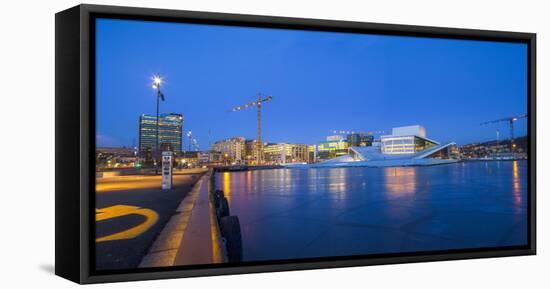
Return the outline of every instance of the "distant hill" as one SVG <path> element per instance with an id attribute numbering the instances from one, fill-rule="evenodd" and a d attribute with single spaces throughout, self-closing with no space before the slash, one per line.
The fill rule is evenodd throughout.
<path id="1" fill-rule="evenodd" d="M 522 149 L 527 150 L 528 142 L 528 137 L 526 136 L 516 137 L 515 140 L 516 148 L 520 148 Z M 492 141 L 488 141 L 479 143 L 474 143 L 463 145 L 460 147 L 479 146 L 485 146 L 490 147 L 498 145 L 496 140 L 490 140 Z M 499 140 L 498 143 L 499 146 L 508 146 L 510 145 L 510 141 L 509 139 L 505 139 L 503 140 Z"/>
<path id="2" fill-rule="evenodd" d="M 493 140 L 479 143 L 474 143 L 463 145 L 459 147 L 461 152 L 464 157 L 483 157 L 492 155 L 495 153 L 510 153 L 510 142 L 509 138 L 504 140 L 499 140 L 497 145 L 497 141 Z M 522 136 L 515 139 L 516 148 L 514 153 L 528 153 L 528 136 Z"/>

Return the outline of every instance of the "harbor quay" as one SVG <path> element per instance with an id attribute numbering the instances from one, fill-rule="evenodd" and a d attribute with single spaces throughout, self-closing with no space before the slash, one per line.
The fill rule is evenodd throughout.
<path id="1" fill-rule="evenodd" d="M 139 268 L 234 262 L 242 261 L 242 250 L 240 228 L 237 216 L 229 216 L 229 206 L 222 192 L 216 189 L 213 169 L 183 169 L 174 171 L 172 187 L 168 189 L 160 188 L 161 176 L 130 173 L 126 175 L 104 174 L 96 182 L 96 265 L 102 270 L 114 270 L 122 268 Z"/>
<path id="2" fill-rule="evenodd" d="M 384 254 L 430 250 L 445 250 L 523 244 L 527 225 L 527 163 L 521 161 L 489 161 L 463 162 L 434 166 L 368 168 L 358 167 L 293 169 L 285 168 L 269 168 L 243 171 L 215 170 L 194 170 L 174 172 L 174 188 L 167 190 L 160 190 L 158 176 L 132 176 L 106 177 L 97 184 L 98 191 L 97 202 L 100 209 L 96 216 L 118 210 L 123 217 L 99 222 L 97 226 L 97 265 L 105 269 L 174 266 L 235 262 Z M 99 240 L 120 230 L 138 227 L 157 215 L 154 224 L 132 237 L 108 240 Z M 228 217 L 235 217 L 238 225 L 220 222 L 223 218 L 227 222 Z"/>
<path id="3" fill-rule="evenodd" d="M 96 222 L 95 226 L 96 236 L 96 260 L 97 268 L 106 270 L 124 268 L 136 268 L 157 236 L 164 227 L 176 209 L 179 202 L 187 196 L 205 170 L 191 170 L 176 172 L 173 177 L 173 187 L 169 190 L 161 190 L 161 176 L 153 175 L 148 172 L 141 174 L 137 172 L 130 173 L 111 172 L 103 174 L 96 178 L 96 193 L 95 197 L 96 209 L 95 216 Z"/>

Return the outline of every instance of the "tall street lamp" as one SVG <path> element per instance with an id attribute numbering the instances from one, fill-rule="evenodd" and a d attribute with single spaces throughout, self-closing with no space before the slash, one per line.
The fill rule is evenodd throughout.
<path id="1" fill-rule="evenodd" d="M 163 94 L 161 91 L 162 78 L 159 74 L 155 74 L 152 78 L 153 83 L 152 84 L 152 88 L 156 90 L 157 95 L 156 100 L 156 139 L 154 159 L 155 173 L 156 175 L 158 172 L 158 161 L 160 148 L 159 143 L 159 126 L 160 120 L 159 109 L 159 105 L 161 100 L 164 101 L 165 99 Z"/>

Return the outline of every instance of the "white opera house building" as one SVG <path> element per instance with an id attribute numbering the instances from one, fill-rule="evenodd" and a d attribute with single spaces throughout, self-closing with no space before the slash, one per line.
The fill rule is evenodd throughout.
<path id="1" fill-rule="evenodd" d="M 351 166 L 374 167 L 401 166 L 419 166 L 445 164 L 456 162 L 459 160 L 459 154 L 455 142 L 443 143 L 427 138 L 425 127 L 418 125 L 407 126 L 392 128 L 392 135 L 385 135 L 380 137 L 379 141 L 374 142 L 372 146 L 354 147 L 349 147 L 348 154 L 339 157 L 312 164 L 290 165 L 287 167 L 347 167 Z"/>

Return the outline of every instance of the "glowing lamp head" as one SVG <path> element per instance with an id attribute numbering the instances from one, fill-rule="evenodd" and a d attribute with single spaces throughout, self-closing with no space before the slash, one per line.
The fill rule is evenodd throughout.
<path id="1" fill-rule="evenodd" d="M 162 78 L 158 75 L 154 75 L 152 79 L 153 81 L 152 87 L 155 89 L 158 89 L 160 86 L 162 82 Z"/>

